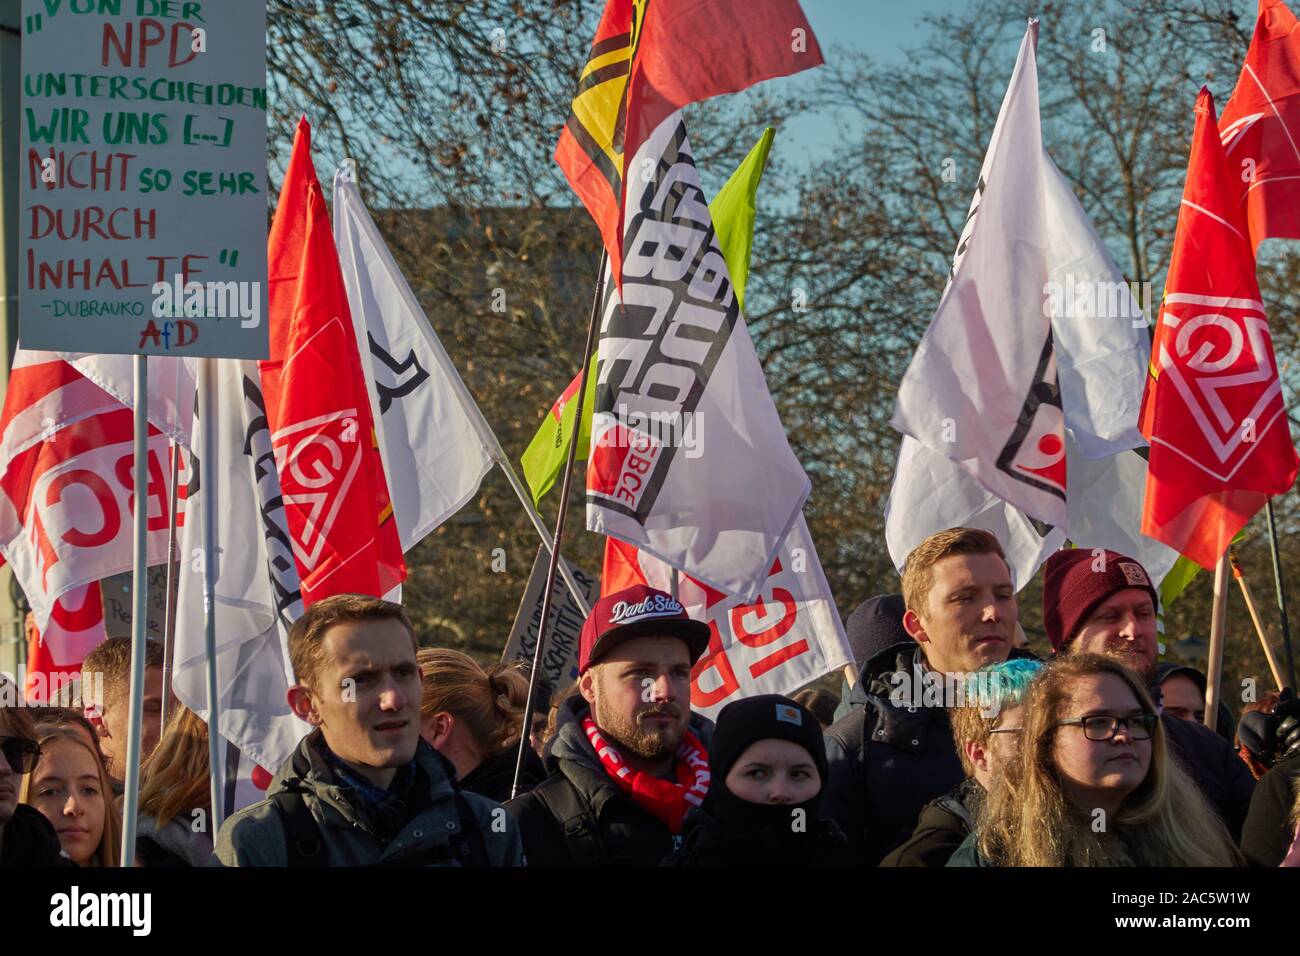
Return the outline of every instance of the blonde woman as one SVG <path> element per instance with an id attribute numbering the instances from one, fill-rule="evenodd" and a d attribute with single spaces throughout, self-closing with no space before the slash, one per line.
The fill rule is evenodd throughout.
<path id="1" fill-rule="evenodd" d="M 210 779 L 207 723 L 186 707 L 178 706 L 171 714 L 157 746 L 143 764 L 136 846 L 136 865 L 141 866 L 205 866 L 212 854 Z"/>
<path id="2" fill-rule="evenodd" d="M 1142 680 L 1122 663 L 1100 655 L 1080 654 L 1052 660 L 1040 673 L 1027 696 L 1019 755 L 989 795 L 973 833 L 951 859 L 951 866 L 1233 866 L 1242 861 L 1225 827 L 1192 782 L 1169 756 L 1164 731 Z"/>
<path id="3" fill-rule="evenodd" d="M 423 648 L 416 654 L 422 673 L 421 736 L 453 765 L 461 789 L 501 802 L 509 799 L 527 700 L 528 680 L 517 666 L 496 665 L 485 669 L 465 653 L 453 650 Z M 541 760 L 529 746 L 526 751 L 521 793 L 530 789 L 547 775 Z"/>
<path id="4" fill-rule="evenodd" d="M 121 825 L 112 797 L 112 781 L 98 752 L 87 743 L 82 733 L 70 726 L 43 725 L 38 731 L 39 758 L 32 773 L 25 778 L 20 800 L 43 814 L 57 832 L 64 854 L 79 866 L 118 866 Z"/>

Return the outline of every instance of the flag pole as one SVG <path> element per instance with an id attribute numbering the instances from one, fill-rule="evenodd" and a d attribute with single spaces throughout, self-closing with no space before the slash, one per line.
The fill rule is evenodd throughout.
<path id="1" fill-rule="evenodd" d="M 140 774 L 141 740 L 143 725 L 143 685 L 145 680 L 148 580 L 147 568 L 148 406 L 147 356 L 138 353 L 134 358 L 134 401 L 133 540 L 134 548 L 131 670 L 123 811 L 122 841 L 119 862 L 122 867 L 134 866 Z"/>
<path id="2" fill-rule="evenodd" d="M 1262 646 L 1274 680 L 1279 691 L 1285 686 L 1276 656 L 1267 638 L 1248 584 L 1245 578 L 1235 550 L 1229 549 L 1229 559 L 1233 575 L 1240 587 L 1250 617 Z"/>
<path id="3" fill-rule="evenodd" d="M 1296 688 L 1296 674 L 1284 587 L 1281 573 L 1278 540 L 1273 502 L 1271 496 L 1266 503 L 1266 516 L 1269 533 L 1276 599 L 1278 605 L 1288 681 L 1287 686 Z"/>
<path id="4" fill-rule="evenodd" d="M 1227 594 L 1228 590 L 1227 579 L 1229 571 L 1229 561 L 1226 548 L 1216 567 L 1214 583 L 1214 591 L 1206 693 L 1205 726 L 1211 730 L 1215 730 L 1217 725 L 1217 714 L 1221 681 Z"/>
<path id="5" fill-rule="evenodd" d="M 202 502 L 203 526 L 203 553 L 204 650 L 208 712 L 208 750 L 210 769 L 210 821 L 214 842 L 224 820 L 223 768 L 220 749 L 219 710 L 216 651 L 215 581 L 220 572 L 216 550 L 217 468 L 217 417 L 219 413 L 216 400 L 217 378 L 216 358 L 200 359 L 199 419 L 203 429 L 203 438 L 199 461 L 199 492 Z"/>
<path id="6" fill-rule="evenodd" d="M 531 671 L 529 677 L 529 687 L 510 798 L 518 795 L 527 749 L 530 745 L 530 735 L 527 731 L 535 703 L 546 637 L 559 561 L 561 540 L 568 510 L 578 442 L 576 433 L 569 445 L 554 536 L 551 545 L 540 620 Z M 581 423 L 582 419 L 587 377 L 590 372 L 590 360 L 594 351 L 607 262 L 607 251 L 602 248 L 597 278 L 582 361 L 582 369 L 574 421 Z"/>
<path id="7" fill-rule="evenodd" d="M 166 725 L 171 697 L 178 573 L 177 513 L 180 445 L 173 440 L 170 444 L 171 456 L 170 481 L 170 502 L 165 595 L 165 612 L 163 634 L 162 698 L 160 709 L 160 734 Z"/>

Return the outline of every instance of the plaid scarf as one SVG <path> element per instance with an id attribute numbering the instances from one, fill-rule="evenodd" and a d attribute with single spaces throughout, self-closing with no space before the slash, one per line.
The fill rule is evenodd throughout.
<path id="1" fill-rule="evenodd" d="M 618 750 L 608 743 L 588 714 L 583 720 L 583 728 L 607 773 L 636 803 L 666 824 L 673 835 L 679 835 L 688 806 L 700 806 L 709 789 L 710 775 L 705 747 L 687 730 L 675 755 L 674 771 L 678 781 L 664 780 L 629 767 Z"/>

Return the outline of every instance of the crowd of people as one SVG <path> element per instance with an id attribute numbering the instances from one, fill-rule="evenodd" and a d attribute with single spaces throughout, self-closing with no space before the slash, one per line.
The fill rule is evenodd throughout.
<path id="1" fill-rule="evenodd" d="M 1224 706 L 1215 731 L 1204 726 L 1206 679 L 1194 667 L 1158 661 L 1158 593 L 1140 562 L 1113 552 L 1062 549 L 1045 564 L 1043 618 L 1052 654 L 1042 661 L 1026 649 L 1012 576 L 997 538 L 984 530 L 955 528 L 930 536 L 907 557 L 900 594 L 872 597 L 849 617 L 846 628 L 860 665 L 839 699 L 823 689 L 736 699 L 711 721 L 690 709 L 691 668 L 707 648 L 711 630 L 666 593 L 640 585 L 600 598 L 581 629 L 577 682 L 528 714 L 528 675 L 517 664 L 486 667 L 459 651 L 423 647 L 402 607 L 370 596 L 338 595 L 314 603 L 290 628 L 288 644 L 295 679 L 287 704 L 312 729 L 273 777 L 263 799 L 236 812 L 212 833 L 207 724 L 176 702 L 158 735 L 163 700 L 162 655 L 153 644 L 147 654 L 135 859 L 136 866 L 358 866 L 381 865 L 544 866 L 1300 866 L 1300 703 L 1288 689 L 1261 696 L 1236 722 Z M 101 691 L 77 707 L 0 706 L 0 865 L 116 867 L 121 857 L 123 780 L 126 775 L 130 641 L 113 637 L 86 657 L 83 684 Z M 514 786 L 519 753 L 525 756 L 517 794 Z"/>

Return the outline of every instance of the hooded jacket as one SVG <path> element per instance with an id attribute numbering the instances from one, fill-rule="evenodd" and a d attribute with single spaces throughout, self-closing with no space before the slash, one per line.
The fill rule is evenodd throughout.
<path id="1" fill-rule="evenodd" d="M 864 664 L 860 678 L 849 696 L 854 709 L 828 729 L 825 740 L 829 767 L 828 782 L 824 792 L 823 815 L 835 820 L 848 837 L 851 852 L 859 865 L 874 866 L 912 835 L 923 807 L 959 784 L 966 777 L 954 746 L 947 710 L 940 706 L 897 704 L 890 698 L 904 699 L 904 690 L 914 687 L 914 677 L 920 646 L 912 642 L 897 644 L 875 655 Z M 1013 649 L 1010 658 L 1034 658 L 1033 654 Z"/>
<path id="2" fill-rule="evenodd" d="M 655 866 L 681 844 L 663 822 L 642 808 L 609 777 L 582 728 L 582 719 L 591 711 L 588 703 L 579 694 L 562 701 L 557 712 L 556 733 L 548 745 L 545 762 L 550 775 L 534 789 L 504 804 L 520 827 L 527 866 Z M 712 722 L 692 712 L 688 728 L 707 749 L 712 738 Z"/>
<path id="3" fill-rule="evenodd" d="M 921 811 L 915 830 L 907 841 L 887 855 L 881 863 L 881 867 L 943 867 L 971 833 L 984 795 L 983 787 L 973 777 L 968 777 L 952 790 L 927 804 Z"/>
<path id="4" fill-rule="evenodd" d="M 513 747 L 485 759 L 459 783 L 463 792 L 474 793 L 503 804 L 510 799 L 517 759 L 517 747 Z M 530 746 L 526 751 L 520 789 L 521 793 L 531 790 L 547 776 L 546 765 Z"/>
<path id="5" fill-rule="evenodd" d="M 226 820 L 219 833 L 212 865 L 233 866 L 286 866 L 289 860 L 285 818 L 273 799 L 276 794 L 298 792 L 309 810 L 319 833 L 327 866 L 361 866 L 421 863 L 428 865 L 459 865 L 452 838 L 460 834 L 462 827 L 450 765 L 423 739 L 418 742 L 415 757 L 415 779 L 407 792 L 410 815 L 387 842 L 377 836 L 360 795 L 339 781 L 322 753 L 322 735 L 319 729 L 306 736 L 288 761 L 278 770 L 267 792 L 268 798 L 245 808 Z M 500 805 L 474 794 L 462 794 L 482 832 L 488 860 L 492 866 L 521 866 L 521 846 L 518 830 L 504 814 L 494 814 Z"/>

